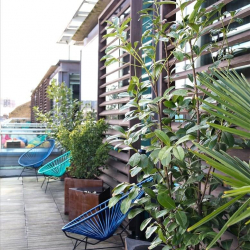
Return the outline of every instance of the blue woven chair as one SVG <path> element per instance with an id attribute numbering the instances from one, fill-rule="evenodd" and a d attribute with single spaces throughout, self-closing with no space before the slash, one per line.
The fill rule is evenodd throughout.
<path id="1" fill-rule="evenodd" d="M 87 249 L 87 244 L 94 245 L 98 244 L 100 242 L 104 241 L 115 235 L 121 236 L 120 237 L 122 244 L 120 247 L 124 247 L 124 242 L 122 238 L 122 234 L 126 229 L 129 224 L 127 224 L 125 228 L 122 229 L 122 231 L 116 234 L 115 233 L 118 228 L 127 216 L 130 210 L 124 215 L 121 211 L 121 202 L 129 195 L 129 191 L 128 193 L 122 195 L 119 201 L 111 208 L 108 207 L 109 200 L 106 201 L 84 213 L 64 226 L 62 229 L 66 236 L 72 239 L 76 240 L 73 250 L 77 248 L 82 242 L 85 243 L 85 249 Z M 132 203 L 143 196 L 144 192 L 141 188 L 136 198 L 132 202 Z M 136 185 L 139 187 L 142 187 L 142 183 L 151 182 L 152 178 L 151 177 Z M 96 240 L 98 242 L 89 242 L 88 238 Z M 83 236 L 83 239 L 81 239 L 75 235 Z M 100 249 L 108 249 L 107 248 L 97 248 Z M 115 247 L 108 247 L 113 248 Z"/>
<path id="2" fill-rule="evenodd" d="M 41 189 L 46 179 L 47 177 L 47 182 L 45 192 L 45 194 L 49 183 L 50 178 L 51 179 L 58 178 L 62 176 L 66 171 L 66 170 L 70 165 L 70 151 L 60 156 L 46 164 L 38 170 L 38 173 L 44 175 L 44 180 L 41 186 Z"/>
<path id="3" fill-rule="evenodd" d="M 44 160 L 46 160 L 53 150 L 55 145 L 55 140 L 51 139 L 49 139 L 45 141 L 32 148 L 20 156 L 19 160 L 18 161 L 19 165 L 23 167 L 23 169 L 19 177 L 21 177 L 24 171 L 28 169 L 28 170 L 33 169 L 35 170 L 35 172 L 37 180 L 38 181 L 37 175 L 37 171 L 39 167 L 43 165 Z"/>

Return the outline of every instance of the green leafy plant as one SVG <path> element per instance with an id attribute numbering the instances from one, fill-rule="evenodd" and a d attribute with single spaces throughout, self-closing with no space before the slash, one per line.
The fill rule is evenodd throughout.
<path id="1" fill-rule="evenodd" d="M 72 157 L 72 163 L 70 169 L 70 176 L 78 178 L 92 179 L 99 175 L 99 167 L 106 167 L 106 162 L 109 157 L 108 153 L 110 148 L 107 142 L 103 143 L 103 134 L 108 128 L 108 126 L 103 119 L 96 121 L 90 119 L 86 121 L 82 124 L 77 126 L 69 135 L 71 155 Z"/>
<path id="2" fill-rule="evenodd" d="M 128 163 L 131 167 L 131 176 L 137 176 L 139 181 L 152 175 L 153 183 L 142 185 L 146 195 L 135 203 L 129 215 L 129 219 L 145 211 L 149 214 L 149 218 L 145 219 L 141 226 L 141 230 L 145 230 L 146 239 L 155 236 L 149 249 L 153 248 L 160 244 L 165 244 L 164 250 L 171 249 L 185 250 L 190 249 L 203 249 L 211 243 L 216 235 L 213 229 L 221 229 L 227 221 L 241 205 L 241 200 L 233 201 L 234 206 L 230 207 L 226 205 L 229 201 L 220 197 L 214 197 L 211 193 L 221 182 L 217 177 L 212 175 L 212 166 L 207 166 L 193 150 L 197 148 L 193 141 L 198 145 L 202 144 L 212 149 L 225 151 L 239 145 L 229 133 L 214 129 L 209 123 L 220 124 L 224 122 L 224 117 L 212 117 L 201 109 L 202 100 L 200 95 L 195 63 L 201 55 L 211 53 L 215 50 L 219 51 L 210 70 L 216 67 L 224 60 L 228 60 L 229 65 L 233 54 L 231 49 L 227 47 L 226 36 L 230 28 L 223 25 L 222 4 L 214 5 L 209 12 L 202 5 L 204 1 L 198 0 L 190 14 L 184 16 L 184 11 L 189 1 L 185 2 L 161 1 L 148 1 L 145 8 L 140 11 L 141 19 L 147 19 L 149 24 L 140 41 L 131 44 L 127 39 L 126 30 L 131 19 L 126 19 L 121 25 L 118 19 L 114 18 L 113 22 L 108 22 L 111 32 L 103 37 L 116 37 L 121 42 L 117 45 L 109 46 L 106 50 L 107 55 L 102 58 L 107 66 L 115 62 L 123 63 L 109 53 L 114 49 L 120 49 L 131 55 L 135 59 L 134 72 L 138 72 L 141 68 L 147 76 L 148 81 L 138 74 L 131 77 L 127 93 L 121 93 L 119 97 L 131 97 L 130 101 L 120 109 L 132 109 L 126 115 L 125 120 L 138 119 L 138 123 L 127 130 L 119 126 L 112 126 L 115 130 L 119 131 L 119 135 L 112 136 L 108 139 L 127 145 L 126 150 L 130 149 L 136 151 Z M 172 85 L 176 77 L 174 66 L 176 62 L 185 60 L 188 62 L 184 70 L 191 69 L 192 74 L 187 75 L 192 84 L 183 89 L 177 89 Z M 171 22 L 160 18 L 160 6 L 164 4 L 175 4 L 180 8 L 181 16 L 181 21 Z M 198 41 L 204 34 L 215 33 L 223 33 L 223 41 L 215 42 L 200 46 Z M 222 212 L 193 231 L 186 231 L 189 227 L 220 207 L 225 207 Z M 139 192 L 134 184 L 123 183 L 114 188 L 114 196 L 109 203 L 112 207 L 118 200 L 120 192 L 125 192 L 134 185 L 134 192 Z M 151 145 L 146 148 L 147 155 L 140 155 L 133 144 L 139 140 L 149 140 Z M 167 88 L 163 94 L 159 88 L 158 81 L 163 73 L 167 74 L 165 80 Z M 126 213 L 131 206 L 131 197 L 127 197 L 121 204 L 122 211 Z M 157 55 L 157 47 L 161 43 L 166 52 L 166 58 L 160 60 Z M 222 28 L 214 31 L 210 25 L 216 20 L 220 20 Z M 150 99 L 145 95 L 151 89 L 155 98 Z M 219 244 L 222 248 L 225 244 L 230 247 L 231 243 L 223 241 Z M 184 112 L 188 112 L 187 118 L 180 117 Z M 234 21 L 235 12 L 229 13 Z M 152 46 L 145 42 L 152 39 Z M 190 52 L 186 52 L 187 44 L 190 48 Z M 169 46 L 174 49 L 169 50 Z"/>
<path id="3" fill-rule="evenodd" d="M 202 101 L 205 106 L 202 108 L 213 116 L 221 118 L 225 121 L 221 124 L 210 123 L 209 125 L 217 129 L 243 137 L 243 139 L 250 139 L 250 133 L 249 125 L 250 119 L 250 106 L 249 102 L 250 96 L 250 84 L 243 75 L 241 76 L 235 71 L 219 71 L 217 70 L 213 72 L 213 77 L 205 73 L 199 75 L 199 80 L 213 92 L 210 92 L 203 89 L 202 90 L 205 94 L 217 102 L 217 104 Z M 233 189 L 223 192 L 225 193 L 223 197 L 235 197 L 235 198 L 223 206 L 207 216 L 197 223 L 188 229 L 188 231 L 193 230 L 212 219 L 235 202 L 242 201 L 240 209 L 231 216 L 207 248 L 210 249 L 213 245 L 229 227 L 239 222 L 243 221 L 246 225 L 250 224 L 250 198 L 248 197 L 250 193 L 250 164 L 242 161 L 236 157 L 232 157 L 223 151 L 219 152 L 210 149 L 198 144 L 195 145 L 204 153 L 202 154 L 195 151 L 192 152 L 208 164 L 225 175 L 217 173 L 212 173 L 216 177 L 223 180 L 225 184 Z M 245 243 L 241 242 L 244 248 Z M 249 140 L 245 142 L 249 145 Z M 245 229 L 250 230 L 248 226 Z"/>
<path id="4" fill-rule="evenodd" d="M 86 112 L 82 104 L 79 100 L 73 99 L 73 94 L 71 89 L 66 86 L 64 82 L 59 85 L 57 84 L 55 78 L 51 83 L 47 89 L 47 93 L 49 98 L 53 103 L 53 108 L 49 112 L 45 113 L 41 112 L 37 106 L 33 108 L 36 118 L 39 122 L 46 123 L 48 129 L 48 133 L 51 137 L 56 139 L 58 145 L 56 146 L 61 147 L 65 150 L 69 150 L 69 133 L 74 130 L 74 128 L 81 124 L 84 120 L 89 119 L 95 118 L 95 112 L 93 111 Z"/>

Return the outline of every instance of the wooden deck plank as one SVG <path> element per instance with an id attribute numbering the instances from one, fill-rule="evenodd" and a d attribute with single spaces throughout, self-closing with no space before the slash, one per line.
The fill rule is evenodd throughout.
<path id="1" fill-rule="evenodd" d="M 64 215 L 64 182 L 57 181 L 50 184 L 46 193 L 40 187 L 44 178 L 40 177 L 38 183 L 34 177 L 24 177 L 19 180 L 16 178 L 0 179 L 0 184 L 1 196 L 0 203 L 0 233 L 1 237 L 0 244 L 0 249 L 9 250 L 42 250 L 46 249 L 51 250 L 66 250 L 74 248 L 71 240 L 65 236 L 61 229 L 68 221 L 68 216 Z M 100 247 L 111 246 L 109 245 L 100 243 Z M 112 248 L 115 250 L 121 250 L 121 248 Z"/>

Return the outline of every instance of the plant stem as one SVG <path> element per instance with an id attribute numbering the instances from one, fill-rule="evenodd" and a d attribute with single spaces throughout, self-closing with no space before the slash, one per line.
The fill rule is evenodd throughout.
<path id="1" fill-rule="evenodd" d="M 196 104 L 196 109 L 197 125 L 201 124 L 200 123 L 200 116 L 199 107 L 198 92 L 196 76 L 194 61 L 194 56 L 192 44 L 191 40 L 190 38 L 189 42 L 191 53 L 191 62 L 193 75 L 194 83 L 194 88 Z M 201 186 L 201 182 L 198 182 L 198 198 L 197 203 L 198 213 L 201 217 L 202 215 L 202 211 Z M 200 130 L 197 130 L 197 141 L 199 144 L 200 140 Z M 199 250 L 200 243 L 195 246 L 195 250 Z"/>
<path id="2" fill-rule="evenodd" d="M 207 186 L 210 174 L 212 168 L 210 165 L 209 169 L 206 179 L 203 193 L 200 200 L 200 203 L 202 203 L 203 198 L 204 198 Z"/>

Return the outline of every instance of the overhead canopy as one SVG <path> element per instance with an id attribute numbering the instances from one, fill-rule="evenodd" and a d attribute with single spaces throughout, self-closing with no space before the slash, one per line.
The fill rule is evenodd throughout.
<path id="1" fill-rule="evenodd" d="M 95 26 L 98 22 L 98 17 L 105 8 L 111 1 L 112 0 L 83 0 L 83 1 L 71 20 L 63 32 L 58 42 L 58 43 L 63 44 L 69 44 L 72 40 L 77 41 L 75 44 L 82 44 L 80 43 L 76 43 L 83 41 L 83 40 Z"/>
<path id="2" fill-rule="evenodd" d="M 111 1 L 112 0 L 99 0 L 96 4 L 95 6 L 87 17 L 83 22 L 76 32 L 72 38 L 72 40 L 77 41 L 81 41 L 85 38 L 87 37 L 90 32 L 98 23 L 98 18 L 99 16 Z"/>

